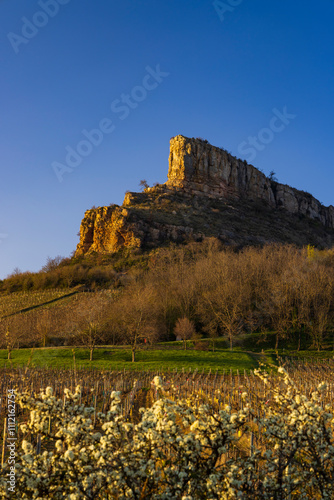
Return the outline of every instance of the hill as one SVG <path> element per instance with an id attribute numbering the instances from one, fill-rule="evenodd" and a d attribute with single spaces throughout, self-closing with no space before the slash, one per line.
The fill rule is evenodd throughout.
<path id="1" fill-rule="evenodd" d="M 266 344 L 268 335 L 275 338 L 274 348 L 332 350 L 334 325 L 334 249 L 333 206 L 325 207 L 309 194 L 278 183 L 255 168 L 202 140 L 177 136 L 171 140 L 170 164 L 167 183 L 146 188 L 143 193 L 127 193 L 123 205 L 94 208 L 87 211 L 81 225 L 80 242 L 72 258 L 51 258 L 38 273 L 14 273 L 0 284 L 0 346 L 7 348 L 9 358 L 14 347 L 80 345 L 89 350 L 90 361 L 97 345 L 131 346 L 126 354 L 135 360 L 136 349 L 167 340 L 192 338 L 199 349 L 204 349 L 199 337 L 223 337 L 232 351 L 239 342 L 253 351 L 260 337 Z"/>
<path id="2" fill-rule="evenodd" d="M 80 239 L 75 256 L 93 253 L 114 253 L 123 248 L 154 248 L 170 242 L 200 241 L 207 237 L 216 237 L 226 245 L 242 246 L 269 243 L 291 243 L 301 246 L 309 244 L 322 248 L 331 247 L 334 241 L 334 206 L 325 207 L 310 194 L 279 183 L 267 177 L 258 169 L 201 139 L 189 139 L 180 135 L 171 139 L 170 147 L 168 181 L 164 184 L 145 188 L 143 193 L 126 193 L 123 204 L 96 208 L 86 211 L 80 230 Z"/>

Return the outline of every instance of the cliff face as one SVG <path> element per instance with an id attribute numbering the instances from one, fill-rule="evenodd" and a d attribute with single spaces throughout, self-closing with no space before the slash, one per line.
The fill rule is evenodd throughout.
<path id="1" fill-rule="evenodd" d="M 164 200 L 159 199 L 166 194 L 165 190 L 160 188 L 160 195 L 158 189 L 149 195 L 145 193 L 127 193 L 122 208 L 116 205 L 87 210 L 80 226 L 80 241 L 76 250 L 76 256 L 94 252 L 101 253 L 115 253 L 121 248 L 139 248 L 143 246 L 158 246 L 167 241 L 182 242 L 190 237 L 200 241 L 205 235 L 200 232 L 196 233 L 193 227 L 186 226 L 176 214 L 175 210 L 170 213 L 161 208 L 160 203 L 169 202 L 168 197 Z M 152 205 L 156 210 L 156 214 L 152 210 Z"/>
<path id="2" fill-rule="evenodd" d="M 207 236 L 216 236 L 227 244 L 256 244 L 268 241 L 288 242 L 302 245 L 310 243 L 320 246 L 331 246 L 334 242 L 334 207 L 325 207 L 311 195 L 285 185 L 272 181 L 256 168 L 234 157 L 222 149 L 210 145 L 207 141 L 187 138 L 179 135 L 171 139 L 170 146 L 168 181 L 163 185 L 145 189 L 144 193 L 127 193 L 122 206 L 113 205 L 90 210 L 86 212 L 80 228 L 80 241 L 77 247 L 76 256 L 92 252 L 113 253 L 124 247 L 154 247 L 169 241 L 181 242 L 189 239 L 200 240 Z"/>
<path id="3" fill-rule="evenodd" d="M 167 186 L 182 189 L 186 192 L 194 194 L 205 194 L 211 197 L 228 198 L 226 199 L 245 197 L 252 199 L 261 199 L 267 201 L 272 208 L 283 208 L 292 213 L 299 214 L 318 220 L 327 227 L 334 228 L 334 206 L 325 207 L 311 195 L 293 188 L 272 181 L 256 168 L 220 149 L 211 145 L 205 141 L 196 139 L 189 139 L 180 135 L 171 139 L 170 145 L 169 168 Z"/>
<path id="4" fill-rule="evenodd" d="M 140 233 L 136 235 L 138 233 L 137 228 L 127 221 L 128 211 L 116 205 L 112 205 L 108 207 L 102 207 L 86 211 L 85 215 L 80 228 L 80 242 L 78 245 L 76 254 L 84 254 L 90 252 L 100 252 L 111 253 L 116 252 L 119 248 L 124 246 L 129 247 L 136 247 L 140 246 Z"/>

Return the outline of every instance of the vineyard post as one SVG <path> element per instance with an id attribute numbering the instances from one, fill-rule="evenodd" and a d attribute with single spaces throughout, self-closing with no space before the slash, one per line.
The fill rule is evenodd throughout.
<path id="1" fill-rule="evenodd" d="M 254 452 L 254 436 L 253 432 L 251 432 L 250 441 L 250 456 L 252 456 Z"/>
<path id="2" fill-rule="evenodd" d="M 77 381 L 76 366 L 75 350 L 76 349 L 72 349 L 73 357 L 74 372 L 75 380 L 75 385 L 77 385 Z"/>
<path id="3" fill-rule="evenodd" d="M 94 416 L 93 425 L 95 429 L 96 417 L 97 400 L 98 390 L 98 385 L 99 385 L 97 381 L 96 385 L 94 401 Z"/>
<path id="4" fill-rule="evenodd" d="M 289 490 L 287 498 L 287 500 L 291 500 L 292 496 L 291 498 L 291 487 L 289 484 Z M 289 476 L 290 474 L 290 462 L 287 467 L 286 475 Z"/>
<path id="5" fill-rule="evenodd" d="M 37 437 L 36 453 L 38 456 L 41 452 L 41 436 L 39 433 Z"/>
<path id="6" fill-rule="evenodd" d="M 102 408 L 101 410 L 103 414 L 105 410 L 106 390 L 107 392 L 106 384 L 106 380 L 104 380 L 103 389 L 103 396 Z"/>

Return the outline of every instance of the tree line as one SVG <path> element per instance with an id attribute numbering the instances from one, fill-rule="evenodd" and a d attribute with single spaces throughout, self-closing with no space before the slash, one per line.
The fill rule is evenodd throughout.
<path id="1" fill-rule="evenodd" d="M 318 350 L 334 343 L 333 333 L 334 307 L 334 250 L 317 250 L 311 247 L 301 249 L 290 245 L 267 245 L 261 248 L 249 247 L 238 251 L 224 247 L 215 239 L 208 239 L 203 242 L 154 250 L 149 253 L 146 269 L 134 268 L 123 277 L 122 284 L 108 290 L 89 293 L 78 293 L 74 298 L 55 305 L 1 319 L 0 326 L 0 338 L 2 346 L 10 350 L 19 345 L 34 345 L 47 346 L 56 343 L 71 345 L 82 344 L 89 348 L 91 357 L 97 344 L 126 344 L 131 346 L 133 362 L 138 348 L 142 343 L 154 343 L 159 340 L 183 339 L 186 347 L 186 339 L 203 336 L 211 337 L 214 349 L 214 339 L 222 336 L 228 339 L 231 350 L 240 335 L 256 332 L 275 332 L 277 348 L 283 346 L 286 341 L 294 339 L 299 350 L 305 337 L 311 347 Z"/>

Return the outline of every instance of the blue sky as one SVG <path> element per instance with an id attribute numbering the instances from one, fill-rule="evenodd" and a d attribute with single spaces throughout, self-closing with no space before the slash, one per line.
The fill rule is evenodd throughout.
<path id="1" fill-rule="evenodd" d="M 0 204 L 0 279 L 16 269 L 36 271 L 44 265 L 48 256 L 69 256 L 78 242 L 77 234 L 85 211 L 95 205 L 121 204 L 126 190 L 137 191 L 140 179 L 147 179 L 149 184 L 167 181 L 169 138 L 178 134 L 206 139 L 249 161 L 267 174 L 273 169 L 279 181 L 310 192 L 326 205 L 334 204 L 332 189 L 334 177 L 333 164 L 334 0 L 315 2 L 295 1 L 231 0 L 219 2 L 195 0 L 123 0 L 119 2 L 111 0 L 15 0 L 1 0 L 0 5 L 1 26 L 0 129 L 1 172 Z M 285 115 L 284 120 L 273 122 L 277 113 Z M 100 127 L 103 131 L 90 133 Z"/>

